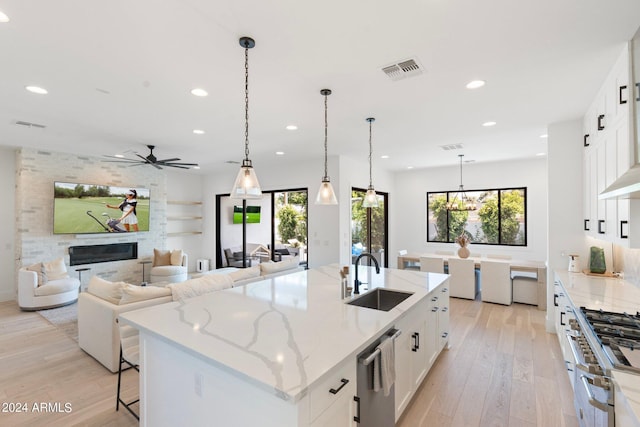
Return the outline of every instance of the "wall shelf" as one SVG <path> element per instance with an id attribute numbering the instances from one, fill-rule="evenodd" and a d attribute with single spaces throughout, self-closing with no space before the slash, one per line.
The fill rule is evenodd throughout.
<path id="1" fill-rule="evenodd" d="M 202 202 L 198 201 L 167 201 L 167 216 L 166 218 L 170 225 L 167 231 L 167 237 L 179 236 L 194 235 L 202 234 L 202 222 L 203 217 L 202 210 Z M 200 223 L 194 224 L 188 221 L 200 221 Z"/>
<path id="2" fill-rule="evenodd" d="M 185 231 L 183 232 L 175 232 L 167 233 L 167 236 L 171 237 L 173 236 L 192 235 L 198 235 L 203 233 L 200 231 Z"/>
<path id="3" fill-rule="evenodd" d="M 169 216 L 168 215 L 167 220 L 200 220 L 204 217 L 200 216 Z"/>
<path id="4" fill-rule="evenodd" d="M 167 201 L 167 204 L 172 205 L 202 205 L 202 202 L 196 201 Z"/>

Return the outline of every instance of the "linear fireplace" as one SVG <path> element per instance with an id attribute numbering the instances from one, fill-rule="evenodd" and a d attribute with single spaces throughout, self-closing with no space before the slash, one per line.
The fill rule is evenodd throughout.
<path id="1" fill-rule="evenodd" d="M 130 243 L 122 243 L 98 245 L 80 246 L 73 246 L 69 248 L 70 262 L 70 266 L 88 264 L 125 260 L 133 259 L 137 259 L 138 253 L 138 242 L 132 242 Z"/>

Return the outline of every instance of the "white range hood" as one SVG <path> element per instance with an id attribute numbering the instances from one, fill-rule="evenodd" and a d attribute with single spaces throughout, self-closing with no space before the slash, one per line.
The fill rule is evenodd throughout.
<path id="1" fill-rule="evenodd" d="M 598 199 L 603 200 L 603 199 L 618 198 L 626 199 L 627 198 L 635 198 L 640 199 L 640 164 L 636 164 L 598 195 Z"/>

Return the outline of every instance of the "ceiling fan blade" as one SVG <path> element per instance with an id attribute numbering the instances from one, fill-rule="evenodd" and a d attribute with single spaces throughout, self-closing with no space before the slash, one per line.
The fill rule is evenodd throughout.
<path id="1" fill-rule="evenodd" d="M 137 153 L 135 153 L 137 157 L 138 156 L 141 159 L 146 163 L 148 163 L 152 164 L 152 162 L 148 161 L 150 160 L 142 156 Z"/>
<path id="2" fill-rule="evenodd" d="M 120 157 L 115 156 L 103 155 L 103 157 L 117 159 L 112 161 L 133 162 L 139 162 L 139 160 Z"/>
<path id="3" fill-rule="evenodd" d="M 143 162 L 136 160 L 120 159 L 118 160 L 103 160 L 103 162 L 123 163 L 132 164 L 146 164 Z"/>
<path id="4" fill-rule="evenodd" d="M 189 169 L 188 167 L 182 166 L 178 164 L 172 163 L 174 164 L 166 164 L 163 166 L 178 168 L 185 169 Z"/>
<path id="5" fill-rule="evenodd" d="M 175 165 L 188 166 L 198 166 L 198 164 L 196 163 L 186 163 L 176 162 L 172 162 L 170 163 L 164 163 L 164 165 L 169 166 Z"/>
<path id="6" fill-rule="evenodd" d="M 170 159 L 157 160 L 156 163 L 163 163 L 177 161 L 182 160 L 179 158 L 168 158 Z"/>

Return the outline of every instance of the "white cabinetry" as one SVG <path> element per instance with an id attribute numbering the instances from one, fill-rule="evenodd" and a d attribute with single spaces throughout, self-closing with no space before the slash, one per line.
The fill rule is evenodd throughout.
<path id="1" fill-rule="evenodd" d="M 449 314 L 449 297 L 448 282 L 445 282 L 431 292 L 426 300 L 419 303 L 408 313 L 396 323 L 396 328 L 402 331 L 402 335 L 396 339 L 396 360 L 395 405 L 396 421 L 404 411 L 421 384 L 440 352 L 448 344 Z"/>
<path id="2" fill-rule="evenodd" d="M 632 92 L 629 85 L 630 79 L 629 46 L 625 46 L 584 118 L 583 196 L 584 229 L 586 234 L 603 240 L 610 241 L 623 246 L 632 247 L 639 246 L 631 240 L 631 221 L 636 211 L 636 204 L 624 199 L 613 199 L 601 200 L 597 196 L 630 169 L 636 157 L 630 125 Z"/>
<path id="3" fill-rule="evenodd" d="M 559 279 L 556 277 L 554 284 L 554 306 L 555 326 L 557 335 L 571 385 L 574 386 L 574 377 L 575 361 L 566 335 L 570 332 L 569 320 L 575 318 L 574 309 Z"/>
<path id="4" fill-rule="evenodd" d="M 354 397 L 357 393 L 356 378 L 356 369 L 355 360 L 352 358 L 336 369 L 332 370 L 327 379 L 311 389 L 309 395 L 311 427 L 323 427 L 346 426 L 356 425 L 354 418 Z"/>

